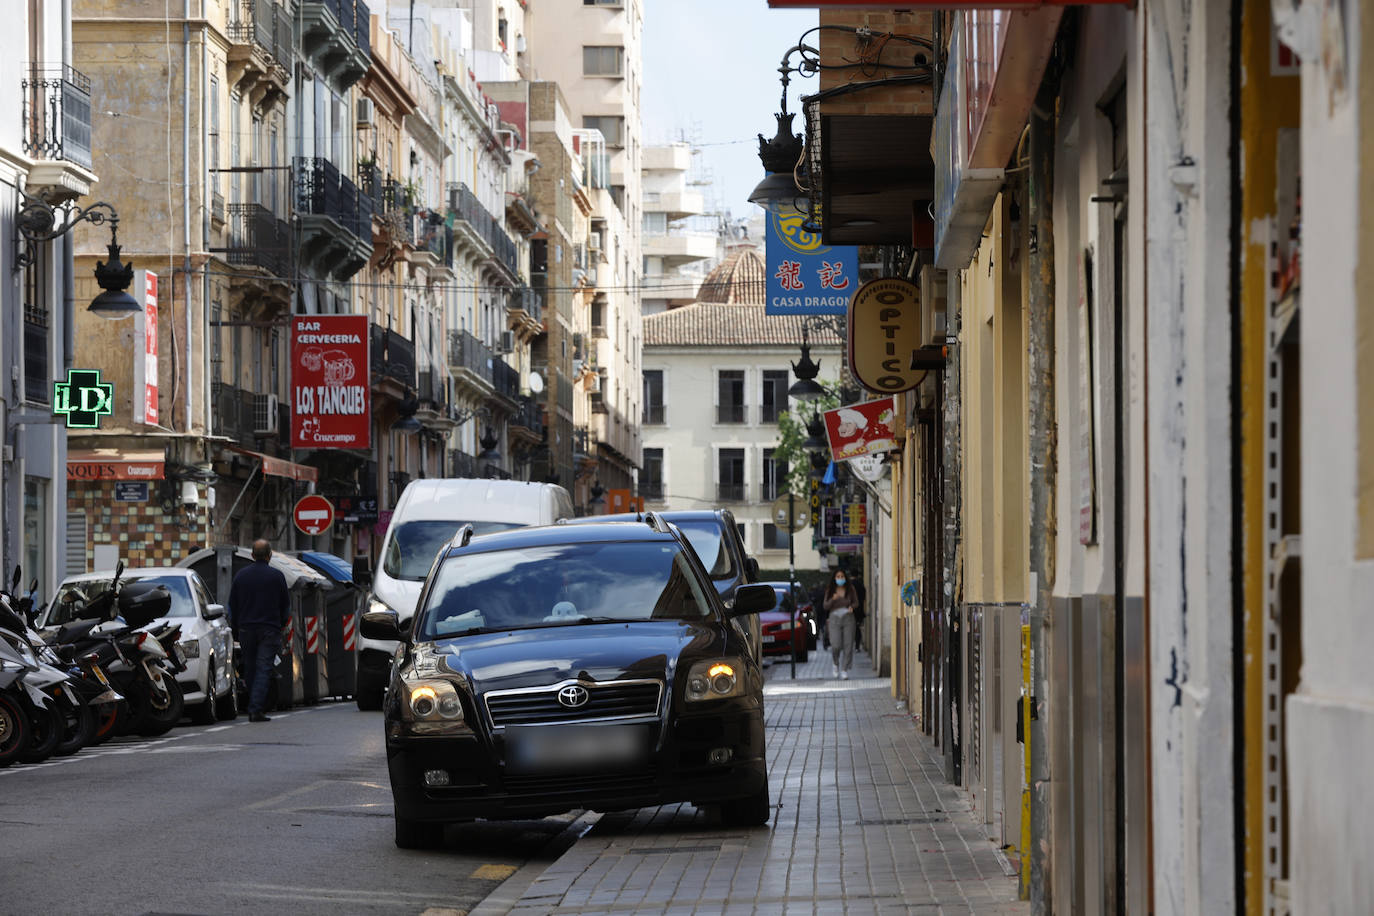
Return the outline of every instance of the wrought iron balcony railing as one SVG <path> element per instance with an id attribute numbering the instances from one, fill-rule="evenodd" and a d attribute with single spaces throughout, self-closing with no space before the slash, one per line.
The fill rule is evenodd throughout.
<path id="1" fill-rule="evenodd" d="M 397 332 L 374 325 L 371 330 L 370 346 L 373 374 L 385 378 L 392 378 L 413 391 L 417 386 L 416 356 L 414 343 Z"/>
<path id="2" fill-rule="evenodd" d="M 229 39 L 236 44 L 256 44 L 266 52 L 287 72 L 291 71 L 294 61 L 292 22 L 290 14 L 283 6 L 270 0 L 239 0 L 237 18 L 229 23 Z"/>
<path id="3" fill-rule="evenodd" d="M 498 356 L 493 358 L 492 365 L 492 378 L 494 386 L 498 395 L 514 400 L 519 397 L 519 372 L 502 358 Z"/>
<path id="4" fill-rule="evenodd" d="M 449 364 L 454 367 L 464 369 L 488 381 L 493 381 L 492 369 L 493 355 L 491 349 L 478 338 L 464 330 L 450 330 L 449 335 Z"/>
<path id="5" fill-rule="evenodd" d="M 92 168 L 91 131 L 90 79 L 67 65 L 33 65 L 27 69 L 22 82 L 22 143 L 24 153 L 35 159 L 68 161 L 87 169 Z"/>
<path id="6" fill-rule="evenodd" d="M 227 209 L 226 259 L 233 265 L 261 267 L 276 276 L 285 276 L 289 260 L 290 235 L 288 224 L 279 218 L 268 208 L 259 204 L 228 204 Z"/>
<path id="7" fill-rule="evenodd" d="M 464 183 L 450 183 L 448 187 L 449 209 L 470 225 L 489 245 L 498 259 L 516 276 L 522 275 L 519 264 L 518 248 L 496 218 L 485 208 Z"/>
<path id="8" fill-rule="evenodd" d="M 297 189 L 297 208 L 300 213 L 331 217 L 346 230 L 360 239 L 371 241 L 371 223 L 374 205 L 371 197 L 365 194 L 328 159 L 321 157 L 297 157 L 296 161 Z"/>

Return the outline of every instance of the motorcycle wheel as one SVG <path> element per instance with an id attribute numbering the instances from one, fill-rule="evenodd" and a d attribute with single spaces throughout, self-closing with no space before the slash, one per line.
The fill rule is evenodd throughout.
<path id="1" fill-rule="evenodd" d="M 33 708 L 30 718 L 31 736 L 27 746 L 18 755 L 19 761 L 25 763 L 38 763 L 46 760 L 54 754 L 65 730 L 65 718 L 61 711 L 54 705 Z"/>
<path id="2" fill-rule="evenodd" d="M 96 709 L 94 715 L 94 731 L 91 745 L 97 745 L 102 744 L 119 733 L 121 703 L 107 703 Z"/>
<path id="3" fill-rule="evenodd" d="M 0 767 L 6 767 L 15 762 L 28 742 L 30 730 L 27 717 L 20 703 L 9 694 L 0 694 Z"/>
<path id="4" fill-rule="evenodd" d="M 131 731 L 147 737 L 155 737 L 166 733 L 178 723 L 184 713 L 184 699 L 182 690 L 175 680 L 164 673 L 163 681 L 169 697 L 159 705 L 155 700 L 151 684 L 145 682 L 138 685 L 139 689 L 135 691 L 136 700 L 130 700 L 136 712 L 133 719 Z"/>
<path id="5" fill-rule="evenodd" d="M 83 701 L 76 709 L 64 714 L 64 728 L 63 733 L 54 752 L 54 756 L 68 756 L 77 752 L 93 741 L 96 727 L 95 715 L 90 705 Z"/>

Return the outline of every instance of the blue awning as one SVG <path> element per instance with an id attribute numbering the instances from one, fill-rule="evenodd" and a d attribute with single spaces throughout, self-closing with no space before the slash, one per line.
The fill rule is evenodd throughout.
<path id="1" fill-rule="evenodd" d="M 348 561 L 331 553 L 315 551 L 301 551 L 298 556 L 303 562 L 337 582 L 352 584 L 352 566 Z"/>

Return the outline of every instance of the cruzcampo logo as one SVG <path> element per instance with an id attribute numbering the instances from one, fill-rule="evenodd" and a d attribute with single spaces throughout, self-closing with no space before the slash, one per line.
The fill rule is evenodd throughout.
<path id="1" fill-rule="evenodd" d="M 54 385 L 53 414 L 65 417 L 65 425 L 69 428 L 99 428 L 101 417 L 113 415 L 113 384 L 102 383 L 99 370 L 69 369 L 66 382 L 57 381 Z"/>

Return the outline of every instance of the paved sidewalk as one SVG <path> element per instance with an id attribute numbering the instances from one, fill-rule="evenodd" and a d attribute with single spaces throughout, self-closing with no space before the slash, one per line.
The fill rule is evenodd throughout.
<path id="1" fill-rule="evenodd" d="M 771 828 L 733 829 L 687 804 L 606 815 L 526 889 L 510 912 L 522 916 L 549 914 L 748 914 L 1029 913 L 1029 904 L 1016 901 L 1016 880 L 957 789 L 944 783 L 941 758 L 890 698 L 888 680 L 877 678 L 864 655 L 857 656 L 852 680 L 831 680 L 829 654 L 817 651 L 792 680 L 786 659 L 770 665 L 765 693 L 770 785 L 776 803 Z"/>

